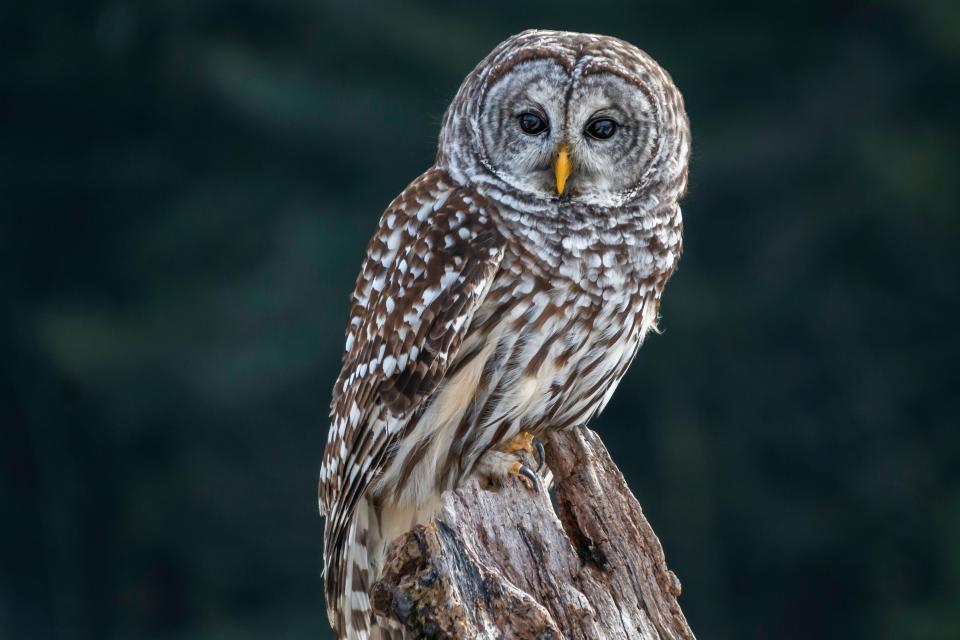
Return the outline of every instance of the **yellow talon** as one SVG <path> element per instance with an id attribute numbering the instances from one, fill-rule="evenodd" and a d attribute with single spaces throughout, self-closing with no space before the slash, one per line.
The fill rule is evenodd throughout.
<path id="1" fill-rule="evenodd" d="M 509 476 L 517 478 L 531 491 L 539 493 L 542 486 L 541 480 L 538 474 L 544 463 L 545 455 L 543 445 L 532 433 L 524 431 L 485 453 L 477 464 L 481 488 L 491 490 L 502 485 L 502 480 Z M 530 467 L 531 461 L 526 454 L 535 459 L 537 464 L 536 470 Z"/>
<path id="2" fill-rule="evenodd" d="M 533 442 L 534 436 L 528 432 L 522 432 L 506 443 L 504 450 L 507 453 L 516 453 L 518 452 L 533 453 L 535 449 Z"/>
<path id="3" fill-rule="evenodd" d="M 512 464 L 509 470 L 509 474 L 519 478 L 530 491 L 538 491 L 538 482 L 536 477 L 530 469 L 518 461 Z"/>

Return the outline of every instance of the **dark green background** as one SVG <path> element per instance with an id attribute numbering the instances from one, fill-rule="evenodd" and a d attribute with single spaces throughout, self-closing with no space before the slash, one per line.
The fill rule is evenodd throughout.
<path id="1" fill-rule="evenodd" d="M 700 2 L 382 3 L 305 0 L 3 3 L 0 13 L 0 419 L 0 638 L 168 638 L 173 639 L 326 638 L 320 579 L 321 521 L 316 512 L 315 487 L 350 292 L 366 241 L 386 203 L 432 161 L 441 114 L 464 76 L 499 40 L 537 25 L 618 35 L 647 50 L 670 71 L 686 97 L 694 138 L 684 258 L 663 299 L 663 335 L 650 337 L 597 427 L 633 486 L 685 588 L 681 603 L 701 639 L 960 638 L 960 440 L 957 389 L 960 216 L 960 5 L 952 1 L 770 3 L 751 8 Z"/>

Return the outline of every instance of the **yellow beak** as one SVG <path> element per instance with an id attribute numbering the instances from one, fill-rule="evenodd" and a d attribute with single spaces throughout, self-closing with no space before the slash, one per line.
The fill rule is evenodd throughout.
<path id="1" fill-rule="evenodd" d="M 569 148 L 567 144 L 561 144 L 558 150 L 555 165 L 556 190 L 558 194 L 563 194 L 566 182 L 571 172 L 572 167 L 569 155 Z"/>

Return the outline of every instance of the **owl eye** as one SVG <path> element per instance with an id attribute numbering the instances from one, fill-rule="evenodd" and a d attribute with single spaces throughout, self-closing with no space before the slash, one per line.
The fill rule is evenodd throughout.
<path id="1" fill-rule="evenodd" d="M 541 133 L 547 129 L 548 127 L 546 120 L 535 113 L 527 112 L 520 115 L 518 119 L 519 121 L 520 127 L 524 133 L 531 135 L 536 135 Z"/>
<path id="2" fill-rule="evenodd" d="M 600 140 L 605 140 L 611 138 L 617 130 L 618 126 L 614 120 L 607 118 L 599 118 L 588 123 L 585 129 L 585 133 L 591 137 Z"/>

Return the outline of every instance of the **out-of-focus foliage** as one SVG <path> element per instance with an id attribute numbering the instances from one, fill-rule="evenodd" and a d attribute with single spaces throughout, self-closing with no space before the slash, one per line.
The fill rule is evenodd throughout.
<path id="1" fill-rule="evenodd" d="M 496 2 L 480 3 L 269 0 L 169 2 L 4 2 L 0 8 L 0 309 L 0 505 L 0 638 L 326 638 L 320 579 L 320 524 L 314 494 L 330 389 L 338 368 L 348 298 L 365 243 L 386 203 L 432 161 L 440 116 L 463 76 L 501 39 L 532 26 L 610 33 L 642 46 L 668 69 L 686 95 L 695 142 L 683 264 L 666 291 L 661 336 L 651 336 L 606 413 L 595 423 L 628 476 L 684 585 L 683 606 L 701 638 L 960 638 L 960 417 L 957 406 L 960 215 L 960 6 L 955 2 L 791 2 L 736 8 L 727 3 Z"/>

